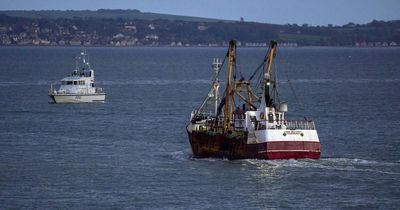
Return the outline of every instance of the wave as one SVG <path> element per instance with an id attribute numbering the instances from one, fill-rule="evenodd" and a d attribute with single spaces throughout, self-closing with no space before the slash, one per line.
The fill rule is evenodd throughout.
<path id="1" fill-rule="evenodd" d="M 244 165 L 251 165 L 263 170 L 265 169 L 304 168 L 314 168 L 328 170 L 344 171 L 361 172 L 367 172 L 383 174 L 396 175 L 400 175 L 400 160 L 391 162 L 385 161 L 369 160 L 353 158 L 322 158 L 317 160 L 311 159 L 301 159 L 297 160 L 293 159 L 285 160 L 260 160 L 254 159 L 236 160 L 234 161 L 240 162 Z M 190 149 L 179 151 L 170 153 L 169 158 L 182 161 L 187 160 L 197 160 L 211 162 L 233 162 L 226 159 L 208 158 L 203 158 L 199 159 L 193 158 L 193 155 Z"/>
<path id="2" fill-rule="evenodd" d="M 16 114 L 55 114 L 58 113 L 54 111 L 50 111 L 36 110 L 29 110 L 24 109 L 20 110 L 4 110 L 4 112 Z M 50 101 L 49 103 L 51 103 Z"/>
<path id="3" fill-rule="evenodd" d="M 184 161 L 185 160 L 191 160 L 193 159 L 193 155 L 190 149 L 187 149 L 185 150 L 173 152 L 170 153 L 169 156 L 171 159 L 176 160 Z"/>
<path id="4" fill-rule="evenodd" d="M 307 159 L 299 160 L 289 159 L 291 160 L 245 160 L 246 163 L 260 167 L 267 166 L 275 168 L 316 168 L 328 170 L 346 171 L 361 172 L 368 172 L 384 174 L 396 175 L 400 175 L 400 170 L 394 171 L 392 169 L 400 169 L 400 163 L 396 161 L 394 162 L 390 162 L 370 160 L 357 159 L 343 158 L 322 158 L 318 160 Z"/>
<path id="5" fill-rule="evenodd" d="M 0 81 L 0 86 L 6 87 L 9 86 L 40 86 L 44 85 L 46 86 L 50 86 L 50 84 L 54 84 L 54 81 L 46 80 L 41 80 L 37 81 L 20 81 L 16 82 L 10 81 Z"/>
<path id="6" fill-rule="evenodd" d="M 210 84 L 210 80 L 205 79 L 183 80 L 154 79 L 142 79 L 140 80 L 136 80 L 114 81 L 98 81 L 97 84 L 102 85 L 108 86 L 115 85 L 162 85 L 185 84 Z M 371 83 L 400 83 L 400 79 L 394 78 L 388 78 L 384 79 L 294 79 L 289 81 L 295 83 L 316 83 L 320 84 L 337 83 L 352 83 L 356 84 Z M 7 86 L 48 86 L 55 83 L 55 81 L 49 80 L 40 80 L 38 81 L 0 81 L 0 86 L 6 87 Z M 287 80 L 281 80 L 280 83 L 284 84 L 288 82 Z"/>
<path id="7" fill-rule="evenodd" d="M 14 138 L 15 137 L 21 138 L 30 137 L 38 134 L 34 132 L 23 132 L 25 133 L 19 132 L 15 132 L 3 131 L 5 132 L 0 132 L 0 136 L 4 137 L 4 138 L 8 137 L 7 138 L 11 136 L 12 137 Z"/>
<path id="8" fill-rule="evenodd" d="M 200 79 L 196 80 L 174 80 L 154 79 L 148 79 L 144 80 L 139 80 L 117 81 L 100 81 L 96 82 L 97 84 L 102 85 L 108 86 L 115 85 L 163 85 L 184 84 L 210 84 L 210 80 L 204 80 Z M 47 80 L 41 80 L 39 81 L 22 81 L 16 82 L 4 81 L 0 81 L 0 87 L 17 86 L 49 86 L 50 88 L 50 84 L 55 84 L 55 81 Z"/>
<path id="9" fill-rule="evenodd" d="M 290 82 L 295 83 L 318 83 L 322 84 L 329 83 L 352 83 L 356 84 L 371 83 L 399 83 L 400 81 L 400 79 L 394 78 L 384 78 L 382 79 L 296 79 L 290 80 Z M 287 80 L 281 80 L 280 83 L 287 83 Z"/>
<path id="10" fill-rule="evenodd" d="M 150 79 L 146 80 L 139 80 L 119 81 L 100 81 L 96 84 L 105 85 L 162 85 L 181 84 L 210 84 L 210 81 L 208 80 L 200 80 L 202 79 L 194 80 L 171 80 L 153 79 Z"/>
<path id="11" fill-rule="evenodd" d="M 233 162 L 227 159 L 211 158 L 194 158 L 191 149 L 187 149 L 185 150 L 172 152 L 167 156 L 170 158 L 176 160 L 184 161 L 188 160 L 195 161 L 215 162 L 221 161 L 226 162 Z"/>

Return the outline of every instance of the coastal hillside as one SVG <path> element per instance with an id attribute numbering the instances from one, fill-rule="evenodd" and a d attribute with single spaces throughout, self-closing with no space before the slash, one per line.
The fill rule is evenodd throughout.
<path id="1" fill-rule="evenodd" d="M 154 13 L 146 12 L 142 12 L 139 10 L 133 9 L 129 9 L 125 10 L 119 9 L 114 10 L 108 9 L 100 9 L 95 11 L 87 10 L 68 10 L 64 11 L 56 10 L 50 10 L 28 11 L 23 10 L 7 11 L 0 11 L 0 14 L 4 14 L 11 17 L 22 17 L 26 18 L 47 19 L 54 19 L 63 18 L 67 19 L 74 18 L 90 18 L 113 19 L 134 19 L 149 20 L 164 19 L 173 21 L 176 20 L 188 21 L 201 22 L 214 22 L 221 21 L 216 19 L 195 17 L 187 16 L 173 15 Z"/>
<path id="2" fill-rule="evenodd" d="M 174 46 L 178 47 L 193 46 L 226 46 L 230 39 L 238 39 L 238 46 L 257 47 L 265 47 L 267 42 L 272 39 L 277 40 L 281 46 L 293 47 L 302 46 L 348 46 L 371 47 L 387 47 L 400 45 L 400 21 L 381 21 L 375 20 L 367 24 L 350 23 L 340 26 L 333 25 L 319 26 L 289 24 L 283 25 L 253 22 L 247 22 L 243 19 L 237 21 L 202 18 L 142 12 L 137 10 L 58 11 L 54 10 L 48 11 L 0 11 L 0 45 L 84 46 L 118 46 L 122 47 L 139 46 Z"/>

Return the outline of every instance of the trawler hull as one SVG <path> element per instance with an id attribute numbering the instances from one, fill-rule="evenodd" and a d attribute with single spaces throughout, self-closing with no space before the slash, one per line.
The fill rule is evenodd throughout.
<path id="1" fill-rule="evenodd" d="M 87 103 L 100 102 L 104 102 L 105 100 L 105 93 L 97 93 L 95 94 L 51 94 L 49 95 L 55 103 L 59 104 L 60 103 Z"/>
<path id="2" fill-rule="evenodd" d="M 235 76 L 236 66 L 236 41 L 232 39 L 229 43 L 228 53 L 224 60 L 228 60 L 226 85 L 223 95 L 218 94 L 219 82 L 218 77 L 221 67 L 218 62 L 213 62 L 214 72 L 209 93 L 199 108 L 191 113 L 190 123 L 186 126 L 194 157 L 199 158 L 211 157 L 233 159 L 300 159 L 305 158 L 316 159 L 320 158 L 320 144 L 314 121 L 304 117 L 304 120 L 288 120 L 284 117 L 288 111 L 288 104 L 279 98 L 277 82 L 277 74 L 272 74 L 272 62 L 276 55 L 277 41 L 271 41 L 268 52 L 263 61 L 247 81 L 242 75 L 238 81 Z M 264 71 L 260 75 L 259 80 L 255 85 L 250 82 L 263 66 Z M 261 95 L 252 89 L 262 90 Z"/>
<path id="3" fill-rule="evenodd" d="M 238 134 L 219 133 L 215 133 L 203 131 L 188 131 L 189 138 L 194 158 L 226 158 L 231 160 L 238 159 L 301 159 L 307 158 L 314 159 L 320 159 L 320 143 L 317 141 L 274 141 L 268 142 L 247 144 L 247 133 L 243 132 Z"/>

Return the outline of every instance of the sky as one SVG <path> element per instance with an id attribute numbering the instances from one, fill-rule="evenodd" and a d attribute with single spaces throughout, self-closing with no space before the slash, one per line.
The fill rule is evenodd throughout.
<path id="1" fill-rule="evenodd" d="M 240 20 L 241 16 L 246 21 L 252 21 L 265 23 L 282 24 L 293 24 L 326 25 L 330 24 L 337 25 L 343 25 L 350 22 L 362 24 L 370 22 L 373 20 L 400 20 L 400 0 L 0 0 L 0 10 L 86 10 L 109 9 L 137 9 L 143 12 L 150 12 L 201 17 L 232 20 Z"/>

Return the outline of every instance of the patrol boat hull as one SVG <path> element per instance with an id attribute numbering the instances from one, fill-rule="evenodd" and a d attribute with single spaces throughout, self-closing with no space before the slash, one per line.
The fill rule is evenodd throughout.
<path id="1" fill-rule="evenodd" d="M 100 102 L 104 102 L 106 94 L 104 93 L 96 93 L 94 94 L 51 94 L 49 95 L 55 103 L 59 104 L 62 103 L 85 103 Z"/>

